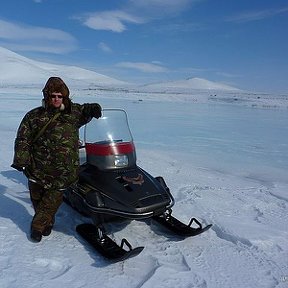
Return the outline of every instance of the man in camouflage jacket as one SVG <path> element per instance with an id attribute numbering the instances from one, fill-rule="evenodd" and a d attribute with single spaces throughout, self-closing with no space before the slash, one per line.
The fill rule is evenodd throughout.
<path id="1" fill-rule="evenodd" d="M 80 105 L 72 102 L 69 98 L 69 89 L 60 77 L 50 77 L 47 82 L 43 90 L 44 99 L 42 101 L 43 105 L 28 112 L 24 117 L 18 129 L 16 138 L 14 151 L 15 151 L 12 167 L 23 172 L 28 178 L 28 185 L 31 199 L 35 212 L 31 225 L 31 238 L 37 242 L 41 241 L 42 237 L 50 234 L 55 220 L 55 215 L 62 202 L 63 193 L 66 188 L 77 180 L 78 176 L 79 162 L 78 146 L 79 144 L 79 128 L 90 121 L 93 117 L 97 118 L 101 117 L 101 107 L 98 103 Z"/>

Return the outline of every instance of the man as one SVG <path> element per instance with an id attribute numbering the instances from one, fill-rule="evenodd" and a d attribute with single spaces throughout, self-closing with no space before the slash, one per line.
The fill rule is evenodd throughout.
<path id="1" fill-rule="evenodd" d="M 41 107 L 34 108 L 25 115 L 19 127 L 15 141 L 13 164 L 11 166 L 19 171 L 23 171 L 27 177 L 30 196 L 35 212 L 31 225 L 31 239 L 39 243 L 43 236 L 49 235 L 54 224 L 56 213 L 63 200 L 63 193 L 68 186 L 77 181 L 78 176 L 79 162 L 78 146 L 79 136 L 79 128 L 90 121 L 93 117 L 97 118 L 101 117 L 101 107 L 98 103 L 80 105 L 72 102 L 69 96 L 69 89 L 62 79 L 58 77 L 50 77 L 42 91 L 44 96 Z"/>

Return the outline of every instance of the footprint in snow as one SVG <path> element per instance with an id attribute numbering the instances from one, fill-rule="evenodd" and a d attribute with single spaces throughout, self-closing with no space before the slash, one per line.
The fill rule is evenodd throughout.
<path id="1" fill-rule="evenodd" d="M 35 268 L 39 271 L 37 272 L 45 274 L 47 278 L 52 279 L 58 278 L 59 277 L 63 275 L 68 271 L 70 270 L 71 266 L 70 264 L 66 263 L 66 261 L 55 259 L 41 258 L 37 258 L 39 259 L 35 259 L 34 263 L 31 265 Z"/>

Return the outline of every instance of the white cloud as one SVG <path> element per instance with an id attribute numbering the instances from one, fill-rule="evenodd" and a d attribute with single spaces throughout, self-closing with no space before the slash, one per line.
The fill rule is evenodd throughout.
<path id="1" fill-rule="evenodd" d="M 104 52 L 110 53 L 111 51 L 112 53 L 112 50 L 106 43 L 102 42 L 101 41 L 98 45 L 98 48 Z"/>
<path id="2" fill-rule="evenodd" d="M 95 13 L 88 14 L 80 17 L 80 19 L 84 25 L 92 29 L 99 30 L 109 30 L 115 32 L 122 32 L 127 29 L 126 28 L 125 23 L 133 23 L 138 24 L 144 22 L 141 18 L 119 10 L 114 10 L 116 11 L 110 11 Z"/>
<path id="3" fill-rule="evenodd" d="M 117 67 L 133 69 L 138 70 L 142 72 L 153 73 L 158 73 L 167 72 L 168 70 L 168 69 L 160 65 L 158 65 L 159 62 L 150 63 L 138 62 L 121 62 L 116 65 Z"/>
<path id="4" fill-rule="evenodd" d="M 106 30 L 120 33 L 126 30 L 129 23 L 136 24 L 142 24 L 152 20 L 167 17 L 173 16 L 183 11 L 194 2 L 198 2 L 203 0 L 129 0 L 126 5 L 120 10 L 105 11 L 85 14 L 79 16 L 74 18 L 79 20 L 86 26 L 92 29 L 99 30 Z"/>
<path id="5" fill-rule="evenodd" d="M 275 16 L 279 14 L 286 13 L 288 12 L 288 7 L 282 7 L 284 8 L 276 9 L 270 9 L 254 11 L 250 11 L 245 13 L 243 13 L 230 17 L 229 17 L 225 20 L 232 22 L 239 22 L 239 23 L 243 22 L 247 22 L 261 20 L 266 18 L 270 18 Z"/>
<path id="6" fill-rule="evenodd" d="M 38 51 L 54 53 L 63 53 L 71 51 L 76 49 L 76 39 L 69 34 L 61 30 L 54 29 L 42 27 L 31 26 L 9 22 L 0 19 L 0 45 L 17 50 L 28 51 Z"/>

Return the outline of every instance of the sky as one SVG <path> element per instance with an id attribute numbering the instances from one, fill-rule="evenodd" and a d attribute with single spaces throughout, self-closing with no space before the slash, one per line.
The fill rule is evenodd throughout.
<path id="1" fill-rule="evenodd" d="M 0 46 L 32 59 L 52 63 L 79 66 L 124 81 L 135 83 L 153 83 L 185 79 L 197 77 L 230 85 L 245 90 L 266 92 L 288 92 L 288 2 L 283 0 L 175 0 L 7 0 L 1 2 L 0 19 Z"/>

